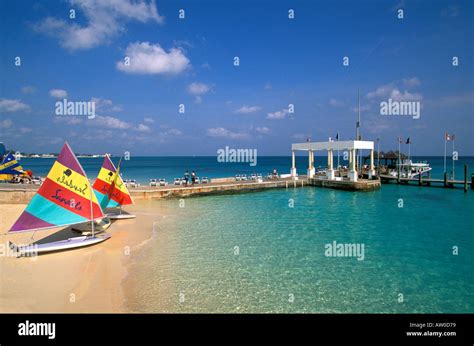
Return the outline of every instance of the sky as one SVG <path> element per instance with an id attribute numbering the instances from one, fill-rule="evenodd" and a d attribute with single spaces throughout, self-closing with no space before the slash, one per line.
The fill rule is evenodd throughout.
<path id="1" fill-rule="evenodd" d="M 473 63 L 474 3 L 470 1 L 243 1 L 167 1 L 123 0 L 13 1 L 1 0 L 0 8 L 0 139 L 8 148 L 26 152 L 58 152 L 65 140 L 76 152 L 120 154 L 127 151 L 134 155 L 214 155 L 221 147 L 257 149 L 259 155 L 290 155 L 292 142 L 325 141 L 339 133 L 339 140 L 354 139 L 359 90 L 361 117 L 361 133 L 364 140 L 380 140 L 380 150 L 398 149 L 397 137 L 411 138 L 411 155 L 444 155 L 444 132 L 455 134 L 455 146 L 460 156 L 474 155 L 474 74 Z M 421 107 L 419 116 L 381 114 L 381 103 L 390 99 L 397 102 L 415 102 Z M 56 103 L 66 100 L 72 102 L 94 102 L 96 116 L 57 114 Z"/>

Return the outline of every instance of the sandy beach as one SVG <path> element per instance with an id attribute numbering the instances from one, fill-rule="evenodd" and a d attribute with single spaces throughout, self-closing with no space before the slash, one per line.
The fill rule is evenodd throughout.
<path id="1" fill-rule="evenodd" d="M 127 312 L 125 305 L 125 295 L 121 284 L 127 273 L 127 267 L 143 245 L 154 236 L 153 223 L 166 217 L 170 212 L 162 207 L 151 206 L 150 201 L 142 201 L 125 209 L 137 215 L 136 219 L 117 221 L 106 231 L 113 235 L 110 240 L 92 247 L 42 255 L 30 258 L 17 258 L 7 248 L 8 240 L 18 244 L 27 244 L 49 236 L 67 238 L 71 231 L 58 229 L 9 235 L 5 233 L 21 213 L 26 206 L 19 204 L 2 204 L 0 210 L 1 255 L 0 262 L 0 312 Z"/>

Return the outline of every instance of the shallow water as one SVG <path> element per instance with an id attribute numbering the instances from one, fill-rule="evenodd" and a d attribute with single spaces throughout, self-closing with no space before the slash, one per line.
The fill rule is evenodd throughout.
<path id="1" fill-rule="evenodd" d="M 127 304 L 130 311 L 153 312 L 312 312 L 381 313 L 392 312 L 409 313 L 474 312 L 474 237 L 471 217 L 474 213 L 474 196 L 471 192 L 464 194 L 461 189 L 453 190 L 412 186 L 384 185 L 380 191 L 365 193 L 357 193 L 310 187 L 285 189 L 243 194 L 189 198 L 184 200 L 184 207 L 180 207 L 180 200 L 156 200 L 151 203 L 172 208 L 176 217 L 173 227 L 165 226 L 142 250 L 129 270 L 128 283 L 133 282 L 135 289 L 129 291 Z M 325 245 L 334 242 L 364 244 L 364 259 L 359 261 L 356 257 L 325 257 Z M 453 246 L 458 246 L 459 254 L 453 256 Z"/>

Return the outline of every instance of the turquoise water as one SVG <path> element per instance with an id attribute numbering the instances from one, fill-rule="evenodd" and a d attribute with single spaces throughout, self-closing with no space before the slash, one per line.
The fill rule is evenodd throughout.
<path id="1" fill-rule="evenodd" d="M 451 313 L 474 312 L 474 242 L 472 216 L 474 212 L 474 194 L 456 190 L 410 186 L 384 185 L 378 192 L 358 193 L 310 187 L 283 189 L 244 194 L 187 198 L 182 209 L 178 200 L 158 200 L 151 202 L 151 210 L 158 206 L 171 208 L 174 222 L 163 221 L 156 235 L 142 250 L 130 268 L 130 273 L 124 282 L 134 287 L 129 292 L 127 303 L 131 311 L 150 312 L 243 312 L 390 313 Z M 364 259 L 360 261 L 353 257 L 325 257 L 325 243 L 364 243 Z M 459 254 L 453 256 L 453 246 L 458 246 Z M 403 208 L 398 207 L 402 198 Z"/>
<path id="2" fill-rule="evenodd" d="M 135 179 L 143 184 L 148 184 L 150 178 L 163 178 L 170 182 L 176 177 L 183 177 L 185 170 L 195 170 L 198 176 L 202 177 L 206 176 L 209 178 L 234 176 L 236 174 L 243 174 L 260 173 L 264 175 L 277 169 L 279 173 L 290 173 L 291 157 L 281 156 L 268 156 L 258 157 L 257 164 L 254 168 L 247 163 L 220 163 L 215 156 L 211 157 L 138 157 L 132 156 L 130 160 L 123 162 L 122 171 L 124 179 Z M 25 169 L 31 169 L 36 176 L 46 176 L 55 159 L 42 159 L 22 158 L 21 163 Z M 79 158 L 90 180 L 96 178 L 102 164 L 103 158 Z M 433 169 L 432 178 L 442 178 L 444 169 L 444 157 L 414 157 L 412 161 L 428 161 Z M 456 179 L 463 179 L 463 164 L 469 164 L 469 172 L 474 172 L 474 157 L 460 157 L 455 166 Z M 297 156 L 296 163 L 299 174 L 306 174 L 308 161 L 306 156 Z M 315 157 L 315 166 L 327 166 L 327 157 Z M 452 160 L 447 160 L 447 173 L 452 172 Z M 348 165 L 347 161 L 342 160 L 342 153 L 340 159 L 341 165 Z M 113 161 L 118 165 L 119 158 L 114 156 Z M 336 155 L 333 162 L 337 163 Z"/>

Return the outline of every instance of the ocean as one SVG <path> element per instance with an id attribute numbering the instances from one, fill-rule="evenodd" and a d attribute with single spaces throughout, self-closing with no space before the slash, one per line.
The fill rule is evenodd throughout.
<path id="1" fill-rule="evenodd" d="M 474 229 L 472 219 L 474 212 L 474 193 L 462 190 L 389 184 L 374 192 L 350 192 L 312 187 L 279 189 L 251 193 L 187 198 L 183 201 L 175 199 L 150 201 L 147 207 L 150 212 L 162 208 L 171 210 L 172 218 L 156 217 L 157 232 L 134 257 L 123 283 L 128 289 L 126 304 L 128 309 L 135 312 L 318 313 L 472 313 L 474 309 Z M 279 172 L 288 173 L 291 162 L 290 157 L 259 157 L 257 167 L 251 167 L 247 164 L 218 163 L 215 157 L 138 157 L 124 163 L 123 178 L 134 178 L 145 184 L 149 178 L 165 178 L 169 180 L 182 175 L 186 169 L 195 170 L 199 176 L 221 177 L 254 172 L 265 174 L 276 168 Z M 23 159 L 22 164 L 37 175 L 46 175 L 53 159 Z M 96 177 L 102 159 L 80 159 L 90 178 Z M 443 157 L 414 158 L 428 161 L 433 167 L 433 177 L 443 177 Z M 456 177 L 461 178 L 464 163 L 474 168 L 474 157 L 461 157 L 456 164 Z M 307 157 L 297 157 L 299 172 L 306 173 Z M 316 157 L 316 164 L 325 165 L 325 157 Z M 340 253 L 330 250 L 341 244 L 345 249 Z"/>
<path id="2" fill-rule="evenodd" d="M 234 163 L 218 162 L 216 156 L 208 157 L 136 157 L 132 156 L 129 161 L 123 160 L 121 171 L 124 179 L 135 179 L 142 184 L 148 184 L 151 178 L 164 178 L 171 184 L 174 178 L 182 178 L 186 170 L 190 172 L 195 171 L 198 177 L 218 178 L 235 176 L 235 174 L 245 174 L 260 173 L 264 175 L 271 172 L 275 169 L 280 173 L 289 173 L 291 166 L 291 156 L 270 156 L 258 157 L 256 166 L 252 166 L 248 163 Z M 22 158 L 20 162 L 24 168 L 32 170 L 35 176 L 46 176 L 55 159 L 51 158 Z M 412 157 L 413 162 L 426 161 L 432 166 L 432 178 L 442 178 L 444 170 L 444 157 Z M 101 167 L 103 158 L 78 158 L 90 179 L 95 179 Z M 455 163 L 455 179 L 463 179 L 463 168 L 466 163 L 470 168 L 469 173 L 474 172 L 474 157 L 460 157 Z M 308 162 L 307 156 L 296 156 L 296 166 L 300 174 L 306 174 Z M 327 163 L 326 157 L 317 156 L 315 160 L 315 166 L 326 167 Z M 452 159 L 447 159 L 447 173 L 452 172 Z M 341 152 L 340 161 L 341 165 L 348 165 L 348 161 L 344 161 Z M 111 158 L 117 166 L 120 157 Z M 333 162 L 337 163 L 336 155 Z"/>

